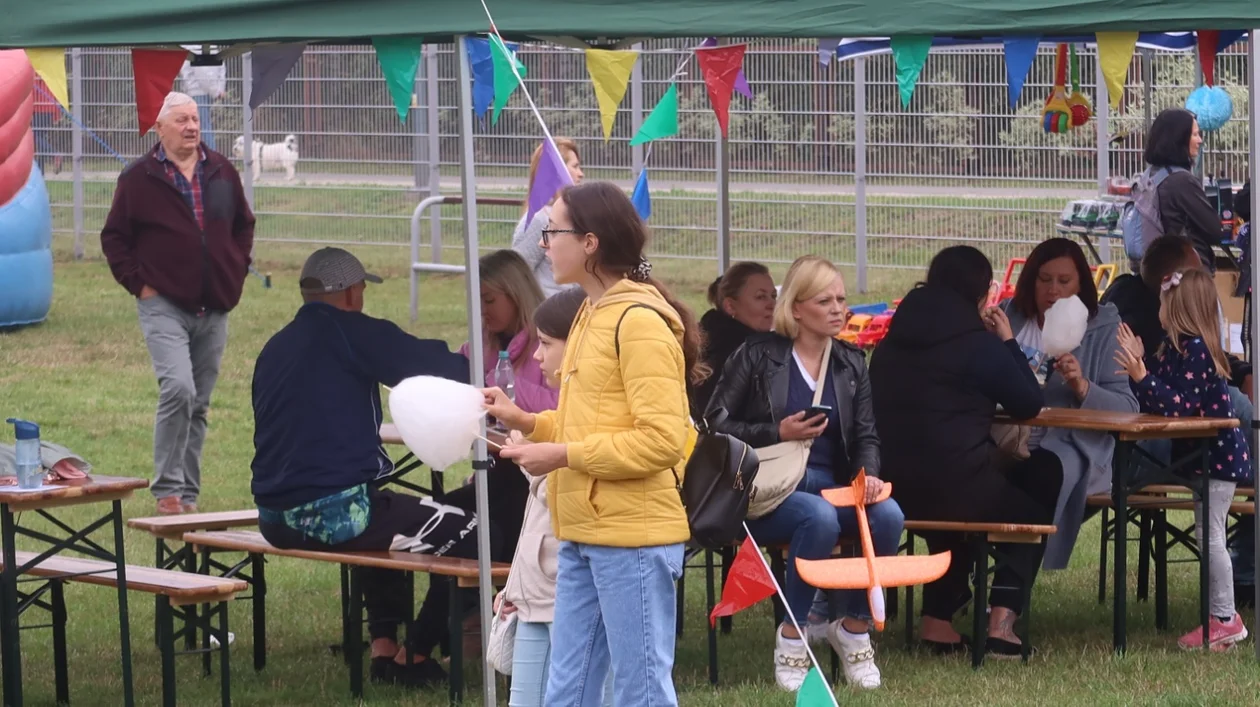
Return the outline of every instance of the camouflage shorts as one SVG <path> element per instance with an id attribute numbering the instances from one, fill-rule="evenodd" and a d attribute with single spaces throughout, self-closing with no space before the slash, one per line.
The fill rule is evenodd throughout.
<path id="1" fill-rule="evenodd" d="M 309 538 L 328 545 L 334 545 L 347 542 L 361 535 L 368 528 L 371 512 L 371 503 L 367 484 L 361 484 L 338 493 L 320 498 L 284 511 L 275 511 L 259 508 L 260 520 L 268 523 L 283 524 Z"/>

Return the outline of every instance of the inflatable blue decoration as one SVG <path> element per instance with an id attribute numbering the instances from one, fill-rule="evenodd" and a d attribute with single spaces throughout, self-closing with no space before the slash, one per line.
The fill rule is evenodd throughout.
<path id="1" fill-rule="evenodd" d="M 46 318 L 51 306 L 53 286 L 53 265 L 51 247 L 52 226 L 50 201 L 41 172 L 35 167 L 34 142 L 31 125 L 34 103 L 34 71 L 23 50 L 2 50 L 0 54 L 0 328 L 40 322 Z"/>
<path id="2" fill-rule="evenodd" d="M 1185 108 L 1196 115 L 1200 130 L 1204 132 L 1211 132 L 1222 128 L 1233 115 L 1233 105 L 1231 97 L 1224 89 L 1218 86 L 1209 86 L 1203 85 L 1191 92 L 1186 101 Z"/>

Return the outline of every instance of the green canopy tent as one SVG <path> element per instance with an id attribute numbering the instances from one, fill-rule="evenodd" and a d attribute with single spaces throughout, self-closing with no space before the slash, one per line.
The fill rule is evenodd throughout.
<path id="1" fill-rule="evenodd" d="M 920 35 L 982 36 L 1036 35 L 1112 31 L 1250 30 L 1260 26 L 1260 4 L 1252 0 L 1023 0 L 889 0 L 878 4 L 862 0 L 526 0 L 513 2 L 488 0 L 499 30 L 509 38 L 564 36 L 599 41 L 704 36 L 809 38 Z M 197 0 L 164 7 L 139 0 L 17 0 L 8 4 L 0 33 L 0 48 L 202 44 L 241 45 L 287 41 L 365 43 L 372 37 L 415 37 L 428 42 L 457 40 L 490 29 L 482 6 L 475 0 Z M 471 265 L 478 258 L 478 233 L 473 170 L 471 76 L 466 51 L 459 50 L 461 173 L 466 262 Z M 481 383 L 483 366 L 478 268 L 467 267 L 468 309 L 474 383 Z M 485 524 L 479 526 L 482 626 L 490 623 L 489 541 Z M 1250 119 L 1253 136 L 1260 125 L 1260 64 L 1256 44 L 1249 44 Z M 478 514 L 488 516 L 485 470 L 475 474 Z M 1260 184 L 1260 161 L 1254 139 L 1251 146 L 1250 175 Z M 484 680 L 484 704 L 496 703 L 494 680 Z M 1252 289 L 1260 291 L 1260 269 L 1252 269 Z M 1252 321 L 1260 320 L 1260 301 L 1252 301 Z M 475 460 L 486 459 L 485 444 L 478 441 Z M 1260 400 L 1260 382 L 1257 378 L 1252 396 Z"/>

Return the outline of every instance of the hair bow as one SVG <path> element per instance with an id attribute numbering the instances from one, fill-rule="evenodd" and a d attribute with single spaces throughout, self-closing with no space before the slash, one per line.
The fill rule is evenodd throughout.
<path id="1" fill-rule="evenodd" d="M 1161 284 L 1161 292 L 1167 292 L 1172 288 L 1179 286 L 1181 284 L 1182 276 L 1182 272 L 1177 271 L 1164 278 Z"/>

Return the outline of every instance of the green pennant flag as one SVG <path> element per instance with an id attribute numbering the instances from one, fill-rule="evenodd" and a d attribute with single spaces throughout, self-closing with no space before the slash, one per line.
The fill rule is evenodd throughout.
<path id="1" fill-rule="evenodd" d="M 401 120 L 405 121 L 411 106 L 415 89 L 415 79 L 420 63 L 422 45 L 418 38 L 410 37 L 380 37 L 372 39 L 372 44 L 392 98 Z"/>
<path id="2" fill-rule="evenodd" d="M 673 136 L 679 133 L 678 113 L 679 109 L 677 85 L 672 83 L 665 94 L 645 120 L 639 130 L 630 142 L 631 147 L 655 140 Z"/>
<path id="3" fill-rule="evenodd" d="M 896 68 L 896 75 L 899 91 L 903 106 L 909 106 L 915 87 L 925 63 L 932 43 L 932 37 L 923 35 L 892 36 L 890 43 Z"/>
<path id="4" fill-rule="evenodd" d="M 830 706 L 834 704 L 830 690 L 818 669 L 815 665 L 810 668 L 804 681 L 797 693 L 796 707 L 819 707 Z"/>
<path id="5" fill-rule="evenodd" d="M 497 123 L 501 109 L 505 107 L 511 95 L 518 88 L 519 83 L 511 68 L 514 64 L 522 80 L 526 75 L 526 68 L 506 46 L 496 34 L 491 34 L 489 38 L 494 72 L 494 97 L 492 119 L 492 125 Z"/>

